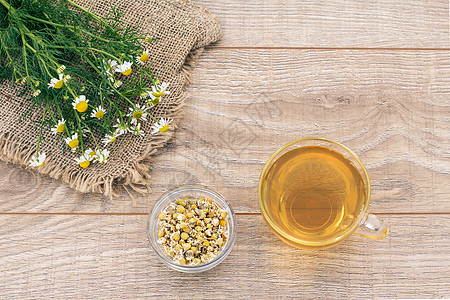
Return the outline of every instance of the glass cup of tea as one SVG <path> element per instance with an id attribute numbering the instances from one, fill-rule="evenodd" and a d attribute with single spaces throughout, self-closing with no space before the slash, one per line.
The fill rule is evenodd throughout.
<path id="1" fill-rule="evenodd" d="M 261 173 L 258 186 L 259 204 L 263 216 L 278 237 L 285 242 L 295 247 L 307 249 L 324 249 L 341 242 L 352 234 L 358 235 L 373 239 L 384 239 L 388 233 L 389 226 L 377 217 L 368 213 L 371 191 L 370 182 L 367 170 L 359 158 L 349 149 L 340 143 L 322 138 L 311 137 L 298 139 L 283 146 L 272 155 L 265 165 Z"/>

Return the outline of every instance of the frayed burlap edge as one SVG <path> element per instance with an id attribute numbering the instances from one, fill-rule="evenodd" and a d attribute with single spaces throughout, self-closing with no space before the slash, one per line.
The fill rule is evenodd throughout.
<path id="1" fill-rule="evenodd" d="M 130 194 L 128 187 L 137 192 L 143 194 L 150 192 L 151 177 L 149 173 L 152 156 L 171 139 L 177 126 L 175 123 L 171 130 L 152 143 L 148 144 L 146 148 L 136 160 L 131 162 L 126 170 L 121 175 L 108 177 L 94 176 L 87 177 L 84 173 L 67 170 L 62 170 L 58 164 L 50 165 L 47 164 L 39 169 L 39 173 L 48 175 L 53 178 L 61 180 L 78 191 L 84 193 L 90 192 L 103 194 L 111 199 L 120 196 L 123 187 Z M 0 133 L 0 160 L 22 165 L 27 165 L 33 154 L 35 154 L 35 149 L 28 145 L 18 144 L 16 140 L 11 140 L 8 133 Z M 183 93 L 174 99 L 173 102 L 177 106 L 167 115 L 172 118 L 176 118 L 180 116 L 181 109 L 187 96 L 186 87 L 190 80 L 190 72 L 196 64 L 199 56 L 204 51 L 204 47 L 192 50 L 186 59 L 181 71 L 186 80 Z"/>

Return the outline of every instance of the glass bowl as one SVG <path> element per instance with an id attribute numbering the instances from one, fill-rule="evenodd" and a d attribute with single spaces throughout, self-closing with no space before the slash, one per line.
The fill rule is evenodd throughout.
<path id="1" fill-rule="evenodd" d="M 224 260 L 228 255 L 230 253 L 235 241 L 237 231 L 236 228 L 236 217 L 234 212 L 230 205 L 226 201 L 223 196 L 203 186 L 197 185 L 182 185 L 167 192 L 157 201 L 153 209 L 149 215 L 148 221 L 147 232 L 148 238 L 153 249 L 162 262 L 173 269 L 181 272 L 194 273 L 206 271 L 216 266 Z M 194 266 L 181 265 L 174 261 L 166 254 L 164 252 L 162 248 L 157 242 L 158 238 L 157 234 L 158 226 L 158 215 L 171 204 L 181 197 L 203 197 L 201 196 L 211 199 L 219 208 L 227 211 L 227 233 L 228 231 L 227 241 L 220 253 L 211 261 Z"/>

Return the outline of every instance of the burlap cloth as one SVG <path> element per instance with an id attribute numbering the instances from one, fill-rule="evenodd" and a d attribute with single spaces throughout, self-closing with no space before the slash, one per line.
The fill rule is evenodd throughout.
<path id="1" fill-rule="evenodd" d="M 95 164 L 86 169 L 81 169 L 73 159 L 81 154 L 73 154 L 66 150 L 63 155 L 62 148 L 67 147 L 62 139 L 54 135 L 48 130 L 44 131 L 44 139 L 39 149 L 47 154 L 46 165 L 36 170 L 67 183 L 73 188 L 81 192 L 91 192 L 102 193 L 111 197 L 118 194 L 123 186 L 128 186 L 139 192 L 148 192 L 151 179 L 148 172 L 151 164 L 151 157 L 173 134 L 179 113 L 185 98 L 185 90 L 189 80 L 189 72 L 204 47 L 218 40 L 220 33 L 219 24 L 207 10 L 200 8 L 185 0 L 143 0 L 139 1 L 123 0 L 76 0 L 77 3 L 104 17 L 112 5 L 127 11 L 123 19 L 130 24 L 138 24 L 143 33 L 148 33 L 153 37 L 162 38 L 157 42 L 149 47 L 152 70 L 162 82 L 168 82 L 171 94 L 163 97 L 161 102 L 153 112 L 155 116 L 171 117 L 175 120 L 167 133 L 150 134 L 152 122 L 144 122 L 143 129 L 146 133 L 144 137 L 128 134 L 119 138 L 109 147 L 110 157 L 107 164 Z M 31 156 L 35 154 L 40 125 L 33 121 L 41 120 L 43 111 L 39 109 L 33 112 L 33 120 L 19 120 L 23 113 L 30 107 L 29 96 L 18 97 L 19 86 L 4 81 L 0 86 L 0 160 L 7 162 L 11 162 L 27 167 Z"/>

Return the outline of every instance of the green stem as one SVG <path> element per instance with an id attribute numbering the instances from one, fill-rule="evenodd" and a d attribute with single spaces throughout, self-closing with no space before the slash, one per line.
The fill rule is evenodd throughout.
<path id="1" fill-rule="evenodd" d="M 34 48 L 27 43 L 25 41 L 24 45 L 29 48 L 32 52 L 36 54 L 37 52 Z"/>
<path id="2" fill-rule="evenodd" d="M 41 123 L 40 132 L 37 145 L 36 153 L 37 153 L 36 157 L 39 157 L 39 146 L 42 138 L 43 124 L 44 123 L 47 109 L 48 109 L 49 103 L 48 97 L 47 96 L 47 101 L 46 106 L 44 110 L 43 117 Z"/>
<path id="3" fill-rule="evenodd" d="M 54 70 L 56 71 L 60 64 L 54 60 L 54 59 L 47 55 L 44 55 L 39 53 L 30 45 L 29 45 L 26 41 L 24 45 L 30 49 L 34 54 L 39 55 L 44 57 L 54 64 L 55 66 Z"/>
<path id="4" fill-rule="evenodd" d="M 56 106 L 62 120 L 63 119 L 64 119 L 62 112 L 57 101 L 55 101 Z M 66 125 L 63 127 L 65 127 L 65 131 L 68 137 L 70 136 L 70 133 Z M 66 120 L 65 120 L 66 122 L 68 121 Z"/>
<path id="5" fill-rule="evenodd" d="M 159 124 L 161 123 L 152 115 L 153 114 L 148 113 L 147 114 Z"/>
<path id="6" fill-rule="evenodd" d="M 23 53 L 24 57 L 25 69 L 27 77 L 27 80 L 31 79 L 29 78 L 28 65 L 27 61 L 26 46 L 24 46 L 28 43 L 26 43 L 24 34 L 22 30 L 22 29 L 19 28 L 20 33 L 22 38 L 23 46 Z"/>
<path id="7" fill-rule="evenodd" d="M 52 119 L 55 124 L 56 125 L 57 125 L 57 121 L 54 116 L 52 111 L 50 110 L 49 109 L 50 115 Z"/>
<path id="8" fill-rule="evenodd" d="M 103 75 L 101 71 L 96 68 L 92 61 L 89 58 L 85 57 L 85 58 L 89 65 L 90 64 L 92 68 L 96 70 L 100 75 Z M 112 103 L 115 108 L 117 112 L 118 111 L 121 122 L 123 122 L 123 119 L 119 109 L 111 100 L 110 103 L 111 105 Z M 111 86 L 109 81 L 107 80 L 108 85 L 110 85 Z M 126 100 L 130 102 L 128 99 Z M 134 104 L 133 105 L 134 107 Z"/>
<path id="9" fill-rule="evenodd" d="M 89 126 L 85 125 L 87 124 L 85 123 L 81 121 L 81 122 L 87 129 L 91 135 L 98 150 L 101 151 L 100 147 L 99 147 L 96 139 L 91 130 Z"/>
<path id="10" fill-rule="evenodd" d="M 23 75 L 18 70 L 15 65 L 15 63 L 10 55 L 10 54 L 7 47 L 4 47 L 6 46 L 2 44 L 2 47 L 4 50 L 8 59 L 12 66 L 14 71 L 14 74 L 19 74 L 20 77 L 23 78 Z"/>
<path id="11" fill-rule="evenodd" d="M 13 13 L 15 12 L 15 9 L 11 7 L 9 3 L 4 0 L 0 0 L 0 3 L 7 9 Z"/>
<path id="12" fill-rule="evenodd" d="M 99 90 L 99 92 L 100 100 L 102 108 L 104 108 L 103 101 L 102 89 L 103 81 L 100 83 Z"/>
<path id="13" fill-rule="evenodd" d="M 70 49 L 79 50 L 83 50 L 87 49 L 96 52 L 101 53 L 110 57 L 118 61 L 120 61 L 122 60 L 113 55 L 107 52 L 96 48 L 90 47 L 77 47 L 71 46 L 73 47 L 59 46 L 48 45 L 46 46 L 50 48 L 61 49 Z"/>
<path id="14" fill-rule="evenodd" d="M 39 55 L 35 49 L 25 41 L 23 33 L 21 29 L 20 28 L 20 32 L 21 32 L 24 49 L 24 55 L 25 65 L 27 76 L 28 78 L 27 62 L 26 57 L 26 53 L 25 46 L 29 48 L 32 52 L 36 54 L 39 60 L 43 63 L 43 67 L 44 67 L 47 73 L 51 78 L 52 76 L 47 67 L 47 66 L 46 62 L 42 59 L 41 55 Z M 57 66 L 59 66 L 56 61 L 55 61 L 51 58 L 47 56 L 43 56 L 45 57 L 55 64 Z"/>
<path id="15" fill-rule="evenodd" d="M 112 27 L 107 23 L 105 21 L 105 20 L 99 17 L 93 13 L 87 10 L 83 7 L 77 4 L 70 0 L 68 0 L 68 4 L 69 3 L 83 11 L 89 15 L 94 19 L 102 24 L 107 27 Z"/>
<path id="16" fill-rule="evenodd" d="M 67 88 L 68 90 L 74 98 L 75 98 L 79 97 L 77 96 L 66 82 L 64 82 L 64 84 Z"/>
<path id="17" fill-rule="evenodd" d="M 39 60 L 43 65 L 43 66 L 47 73 L 50 77 L 53 77 L 51 73 L 50 73 L 48 69 L 45 61 L 39 56 L 37 56 Z"/>
<path id="18" fill-rule="evenodd" d="M 81 120 L 76 110 L 72 110 L 74 111 L 74 114 L 77 120 L 77 125 L 79 132 L 79 139 L 81 147 L 82 153 L 83 156 L 85 148 L 84 150 L 83 135 L 82 137 L 83 133 L 81 126 L 82 121 Z"/>
<path id="19" fill-rule="evenodd" d="M 35 17 L 30 15 L 24 14 L 24 16 L 30 19 L 40 22 L 57 27 L 65 28 L 75 33 L 77 31 L 73 29 L 76 29 L 85 34 L 97 39 L 108 43 L 110 40 L 105 39 L 101 37 L 95 35 L 85 30 L 78 27 L 70 26 L 56 23 L 38 18 Z M 4 1 L 2 0 L 0 0 L 0 1 Z"/>

